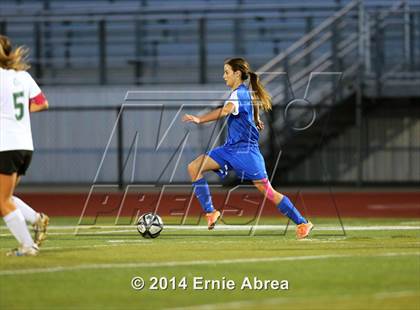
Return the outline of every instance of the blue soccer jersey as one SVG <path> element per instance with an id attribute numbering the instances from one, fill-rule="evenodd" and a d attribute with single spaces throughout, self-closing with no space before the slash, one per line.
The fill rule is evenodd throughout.
<path id="1" fill-rule="evenodd" d="M 232 102 L 235 106 L 233 113 L 228 118 L 227 122 L 228 130 L 228 135 L 224 146 L 239 148 L 248 148 L 254 146 L 258 146 L 259 134 L 254 122 L 252 99 L 247 87 L 242 83 L 239 87 L 232 92 L 229 98 L 225 103 Z"/>
<path id="2" fill-rule="evenodd" d="M 224 145 L 207 152 L 207 155 L 219 164 L 220 169 L 215 172 L 222 178 L 227 175 L 228 170 L 233 170 L 240 179 L 255 180 L 259 180 L 267 178 L 264 159 L 260 152 L 258 143 L 259 137 L 259 133 L 254 122 L 252 99 L 247 87 L 242 83 L 239 87 L 232 92 L 229 98 L 225 103 L 232 102 L 235 106 L 234 110 L 228 117 L 227 123 L 228 127 L 228 134 L 227 139 Z"/>

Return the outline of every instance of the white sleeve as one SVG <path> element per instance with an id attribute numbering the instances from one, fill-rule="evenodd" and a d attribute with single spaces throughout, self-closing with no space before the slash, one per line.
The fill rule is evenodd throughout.
<path id="1" fill-rule="evenodd" d="M 237 94 L 237 90 L 233 91 L 235 92 L 232 92 L 229 98 L 229 99 L 226 100 L 224 104 L 225 106 L 228 102 L 232 102 L 234 105 L 234 111 L 231 113 L 234 115 L 238 115 L 239 113 L 239 103 Z"/>
<path id="2" fill-rule="evenodd" d="M 35 81 L 28 72 L 26 75 L 27 83 L 27 85 L 29 89 L 29 99 L 31 99 L 35 97 L 41 93 L 41 89 L 40 88 Z"/>

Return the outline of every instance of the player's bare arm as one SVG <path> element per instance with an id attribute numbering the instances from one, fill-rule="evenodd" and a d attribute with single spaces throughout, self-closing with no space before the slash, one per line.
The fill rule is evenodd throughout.
<path id="1" fill-rule="evenodd" d="M 35 97 L 30 99 L 29 102 L 29 109 L 31 113 L 36 112 L 44 111 L 44 110 L 48 109 L 49 106 L 48 101 L 42 92 Z"/>
<path id="2" fill-rule="evenodd" d="M 30 112 L 32 113 L 36 112 L 40 112 L 48 109 L 49 106 L 48 101 L 45 101 L 45 102 L 39 105 L 35 105 L 35 104 L 30 105 Z"/>
<path id="3" fill-rule="evenodd" d="M 200 116 L 196 116 L 189 114 L 185 114 L 183 117 L 182 121 L 185 122 L 192 122 L 198 124 L 210 122 L 227 116 L 233 112 L 235 107 L 233 103 L 232 102 L 228 102 L 224 107 L 212 110 L 210 112 Z"/>

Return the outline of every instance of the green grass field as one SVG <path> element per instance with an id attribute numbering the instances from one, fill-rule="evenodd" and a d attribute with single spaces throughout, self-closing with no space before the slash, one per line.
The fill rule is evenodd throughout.
<path id="1" fill-rule="evenodd" d="M 388 220 L 344 219 L 345 235 L 336 220 L 314 219 L 316 227 L 310 240 L 295 241 L 293 226 L 285 233 L 284 222 L 279 224 L 277 219 L 264 219 L 261 224 L 266 225 L 250 236 L 249 231 L 241 226 L 218 226 L 216 231 L 209 232 L 201 228 L 182 229 L 167 225 L 159 238 L 151 240 L 140 237 L 134 227 L 106 227 L 109 221 L 98 223 L 101 227 L 83 227 L 77 236 L 73 227 L 78 221 L 74 218 L 56 218 L 51 221 L 50 234 L 39 257 L 6 257 L 5 252 L 17 245 L 4 226 L 0 226 L 0 309 L 244 309 L 420 309 L 420 221 L 413 219 Z M 263 290 L 239 289 L 245 277 L 267 280 L 288 280 L 288 290 Z M 232 290 L 193 290 L 193 277 L 202 277 L 207 280 L 233 280 L 237 287 Z M 150 277 L 176 278 L 176 285 L 185 277 L 188 288 L 171 288 L 175 280 L 169 281 L 168 289 L 150 290 Z M 131 279 L 139 275 L 146 281 L 143 290 L 134 290 L 131 286 Z M 273 224 L 282 225 L 278 227 L 268 226 Z M 161 280 L 162 288 L 166 280 Z"/>

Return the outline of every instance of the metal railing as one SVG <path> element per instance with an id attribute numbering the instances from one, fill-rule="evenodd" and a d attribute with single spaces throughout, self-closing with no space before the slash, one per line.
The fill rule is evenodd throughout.
<path id="1" fill-rule="evenodd" d="M 293 130 L 293 123 L 302 119 L 316 117 L 321 120 L 324 115 L 328 115 L 334 106 L 344 103 L 349 98 L 353 96 L 355 104 L 355 125 L 359 132 L 359 138 L 354 147 L 358 162 L 342 166 L 342 174 L 356 164 L 358 168 L 357 184 L 363 184 L 363 162 L 372 152 L 366 150 L 367 133 L 363 125 L 367 120 L 363 108 L 362 96 L 379 98 L 383 96 L 406 97 L 420 97 L 420 90 L 414 85 L 420 85 L 420 47 L 419 20 L 420 7 L 410 7 L 406 1 L 399 1 L 389 8 L 376 11 L 366 11 L 362 1 L 351 1 L 348 5 L 338 11 L 266 64 L 257 70 L 264 75 L 263 81 L 269 88 L 273 98 L 273 110 L 268 120 L 269 130 L 262 139 L 262 144 L 267 146 L 264 153 L 271 156 L 271 167 L 276 159 L 276 155 L 283 151 L 287 152 L 289 145 L 297 136 L 303 133 L 299 130 Z M 294 115 L 288 119 L 287 109 L 298 100 Z M 313 146 L 310 144 L 296 147 L 307 153 Z M 394 32 L 392 37 L 384 34 L 388 26 Z M 327 133 L 321 133 L 320 145 Z M 319 80 L 318 85 L 313 86 L 315 78 Z M 396 51 L 397 58 L 393 58 Z M 400 90 L 403 85 L 405 90 Z"/>
<path id="2" fill-rule="evenodd" d="M 268 121 L 271 129 L 262 138 L 262 142 L 270 147 L 264 151 L 268 154 L 277 154 L 284 144 L 295 136 L 299 131 L 287 130 L 293 122 L 300 119 L 309 113 L 315 113 L 318 118 L 329 111 L 332 106 L 343 101 L 354 92 L 354 86 L 363 63 L 364 46 L 360 46 L 363 42 L 364 20 L 364 8 L 361 1 L 351 1 L 350 3 L 335 13 L 280 54 L 258 69 L 263 77 L 262 81 L 269 88 L 273 101 L 273 110 Z M 292 120 L 286 120 L 285 108 L 297 99 L 308 107 L 301 106 L 294 115 Z"/>

